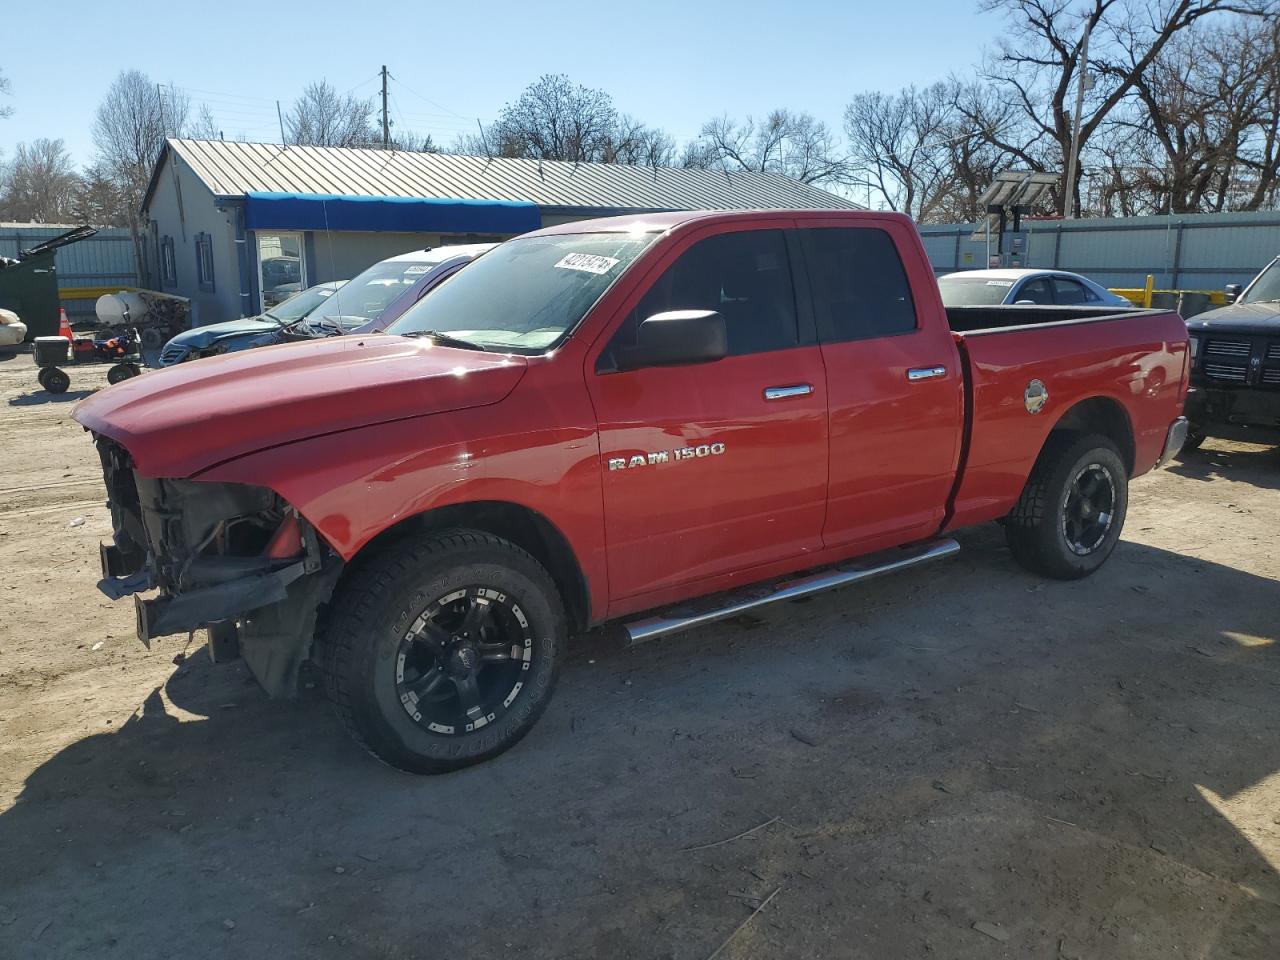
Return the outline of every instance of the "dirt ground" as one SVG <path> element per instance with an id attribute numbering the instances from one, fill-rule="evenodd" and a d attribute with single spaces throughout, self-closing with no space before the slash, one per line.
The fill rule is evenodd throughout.
<path id="1" fill-rule="evenodd" d="M 376 764 L 347 740 L 314 689 L 293 703 L 267 701 L 240 663 L 214 668 L 201 647 L 172 637 L 149 654 L 133 637 L 132 608 L 96 592 L 97 544 L 110 530 L 90 440 L 68 417 L 73 400 L 104 383 L 103 368 L 73 373 L 73 391 L 57 401 L 38 391 L 28 356 L 0 362 L 0 564 L 0 957 L 369 957 L 708 958 L 746 921 L 720 958 L 1276 957 L 1280 948 L 1280 553 L 1280 452 L 1215 442 L 1173 469 L 1135 482 L 1125 539 L 1101 574 L 1081 583 L 1043 582 L 1015 567 L 995 526 L 964 533 L 959 559 L 627 651 L 592 636 L 575 643 L 552 707 L 524 743 L 494 762 L 442 778 L 414 778 Z"/>

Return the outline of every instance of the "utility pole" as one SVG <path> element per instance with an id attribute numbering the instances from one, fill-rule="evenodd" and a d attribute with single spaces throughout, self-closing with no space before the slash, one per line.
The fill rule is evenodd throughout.
<path id="1" fill-rule="evenodd" d="M 381 69 L 382 85 L 381 93 L 382 99 L 382 137 L 383 141 L 382 145 L 384 150 L 389 149 L 390 145 L 388 109 L 388 73 L 387 68 L 384 64 Z"/>
<path id="2" fill-rule="evenodd" d="M 1075 185 L 1079 154 L 1079 145 L 1081 118 L 1088 79 L 1088 48 L 1092 23 L 1087 21 L 1081 43 L 1078 79 L 1075 108 L 1072 119 L 1072 136 L 1065 187 L 1064 208 L 1064 219 L 1070 219 L 1079 214 L 1075 209 Z"/>

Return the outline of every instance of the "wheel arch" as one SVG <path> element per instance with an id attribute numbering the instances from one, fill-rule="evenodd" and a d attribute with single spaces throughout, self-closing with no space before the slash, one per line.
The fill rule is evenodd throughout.
<path id="1" fill-rule="evenodd" d="M 1046 438 L 1041 450 L 1041 455 L 1054 437 L 1065 433 L 1100 434 L 1111 440 L 1120 452 L 1122 460 L 1129 475 L 1133 476 L 1136 459 L 1136 447 L 1133 427 L 1128 413 L 1123 404 L 1110 396 L 1095 396 L 1077 402 L 1060 416 Z"/>
<path id="2" fill-rule="evenodd" d="M 576 631 L 586 629 L 592 619 L 589 586 L 584 571 L 567 538 L 559 528 L 542 514 L 522 504 L 499 500 L 482 500 L 440 506 L 405 518 L 380 533 L 361 548 L 352 560 L 352 565 L 395 542 L 449 529 L 471 529 L 491 534 L 507 540 L 529 553 L 544 566 L 559 589 L 572 627 Z"/>

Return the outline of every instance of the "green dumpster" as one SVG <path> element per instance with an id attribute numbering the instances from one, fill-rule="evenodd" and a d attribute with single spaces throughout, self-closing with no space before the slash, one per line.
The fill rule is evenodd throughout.
<path id="1" fill-rule="evenodd" d="M 31 341 L 40 336 L 57 336 L 60 325 L 60 307 L 55 262 L 56 249 L 92 236 L 97 232 L 93 227 L 80 227 L 20 252 L 16 260 L 0 257 L 0 307 L 14 311 L 27 327 L 27 340 Z"/>

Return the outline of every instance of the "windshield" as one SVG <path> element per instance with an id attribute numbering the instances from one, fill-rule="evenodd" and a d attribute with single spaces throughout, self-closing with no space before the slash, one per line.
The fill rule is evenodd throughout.
<path id="1" fill-rule="evenodd" d="M 536 354 L 549 349 L 572 330 L 604 292 L 651 243 L 656 234 L 587 233 L 529 237 L 512 240 L 492 250 L 427 295 L 387 328 L 387 332 L 400 335 L 433 331 L 446 332 L 483 346 Z"/>
<path id="2" fill-rule="evenodd" d="M 305 316 L 305 323 L 331 326 L 339 322 L 345 329 L 353 329 L 377 318 L 388 305 L 417 282 L 441 261 L 424 259 L 420 261 L 395 260 L 378 263 L 359 274 Z"/>
<path id="3" fill-rule="evenodd" d="M 327 299 L 336 291 L 332 284 L 326 284 L 312 287 L 289 298 L 267 311 L 263 316 L 282 322 L 289 322 L 297 319 L 305 315 Z"/>
<path id="4" fill-rule="evenodd" d="M 1258 276 L 1240 302 L 1247 303 L 1253 303 L 1273 301 L 1280 301 L 1280 259 L 1274 261 Z"/>
<path id="5" fill-rule="evenodd" d="M 939 279 L 938 284 L 945 307 L 961 306 L 996 305 L 1003 303 L 1014 284 L 1014 280 L 983 277 L 968 277 L 952 274 Z"/>

